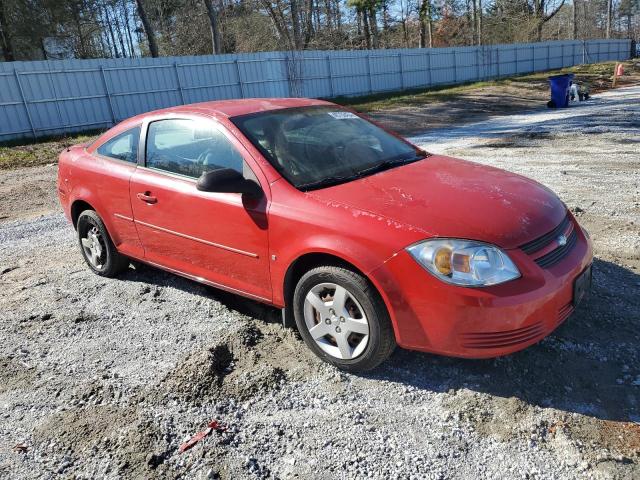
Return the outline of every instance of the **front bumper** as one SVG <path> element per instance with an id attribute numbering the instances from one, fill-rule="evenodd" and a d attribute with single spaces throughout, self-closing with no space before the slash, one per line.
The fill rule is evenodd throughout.
<path id="1" fill-rule="evenodd" d="M 404 348 L 460 357 L 477 358 L 490 358 L 515 352 L 535 343 L 545 337 L 563 322 L 573 311 L 573 281 L 592 263 L 592 244 L 582 229 L 576 223 L 577 241 L 568 254 L 559 262 L 548 268 L 542 268 L 520 249 L 506 251 L 521 271 L 521 278 L 496 286 L 480 288 L 459 287 L 444 283 L 427 272 L 404 250 L 370 274 L 381 289 L 389 308 L 398 344 Z"/>

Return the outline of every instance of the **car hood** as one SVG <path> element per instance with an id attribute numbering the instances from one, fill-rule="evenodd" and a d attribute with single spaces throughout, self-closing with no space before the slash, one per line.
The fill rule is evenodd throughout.
<path id="1" fill-rule="evenodd" d="M 499 169 L 445 156 L 432 155 L 423 160 L 339 185 L 314 191 L 309 193 L 324 202 L 338 202 L 356 209 L 374 214 L 422 231 L 425 238 L 433 236 L 471 239 L 491 243 L 507 249 L 517 247 L 550 231 L 560 223 L 566 214 L 566 207 L 551 190 L 528 178 Z"/>

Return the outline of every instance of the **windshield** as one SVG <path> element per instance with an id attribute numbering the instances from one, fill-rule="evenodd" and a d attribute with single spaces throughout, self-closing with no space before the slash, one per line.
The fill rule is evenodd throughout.
<path id="1" fill-rule="evenodd" d="M 307 190 L 344 182 L 425 157 L 425 153 L 353 113 L 334 106 L 315 106 L 283 109 L 236 117 L 231 120 L 285 178 L 297 188 Z"/>

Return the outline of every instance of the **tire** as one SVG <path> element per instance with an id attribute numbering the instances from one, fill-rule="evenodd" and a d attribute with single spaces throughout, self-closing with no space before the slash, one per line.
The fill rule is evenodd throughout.
<path id="1" fill-rule="evenodd" d="M 81 252 L 85 261 L 92 271 L 97 274 L 104 277 L 114 277 L 128 268 L 130 262 L 128 258 L 120 254 L 115 247 L 99 215 L 94 210 L 85 210 L 79 215 L 76 226 L 78 240 Z"/>
<path id="2" fill-rule="evenodd" d="M 332 266 L 322 266 L 311 270 L 302 276 L 295 289 L 293 297 L 293 309 L 297 328 L 308 347 L 322 360 L 343 370 L 351 372 L 360 372 L 370 370 L 376 367 L 388 358 L 396 347 L 395 338 L 386 306 L 378 293 L 368 280 L 358 273 L 344 268 Z"/>

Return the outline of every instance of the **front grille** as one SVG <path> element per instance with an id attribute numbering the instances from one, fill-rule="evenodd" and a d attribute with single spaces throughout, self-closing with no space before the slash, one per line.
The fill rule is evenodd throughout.
<path id="1" fill-rule="evenodd" d="M 487 349 L 498 348 L 512 346 L 528 342 L 535 339 L 544 333 L 544 328 L 543 323 L 539 322 L 528 326 L 512 330 L 493 332 L 475 332 L 462 334 L 462 346 L 466 348 Z"/>
<path id="2" fill-rule="evenodd" d="M 564 233 L 567 229 L 570 222 L 568 214 L 561 223 L 550 232 L 536 239 L 521 246 L 520 247 L 521 250 L 530 255 L 538 251 L 543 249 L 552 242 L 557 239 L 557 237 Z"/>
<path id="3" fill-rule="evenodd" d="M 568 214 L 559 225 L 549 232 L 531 241 L 518 247 L 525 253 L 532 256 L 535 262 L 542 268 L 549 268 L 564 258 L 571 250 L 577 242 L 577 235 L 575 226 L 571 220 Z M 559 236 L 566 236 L 566 241 L 565 245 L 558 244 Z M 554 246 L 557 247 L 548 251 Z"/>
<path id="4" fill-rule="evenodd" d="M 535 259 L 535 261 L 540 267 L 544 268 L 548 268 L 557 263 L 565 257 L 570 251 L 574 246 L 577 240 L 577 234 L 574 228 L 569 236 L 565 245 L 559 247 L 547 254 Z"/>
<path id="5" fill-rule="evenodd" d="M 573 313 L 574 308 L 572 303 L 571 302 L 560 308 L 558 312 L 557 325 L 561 324 L 562 323 Z"/>

